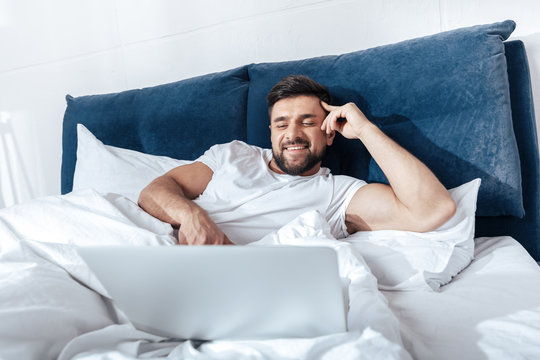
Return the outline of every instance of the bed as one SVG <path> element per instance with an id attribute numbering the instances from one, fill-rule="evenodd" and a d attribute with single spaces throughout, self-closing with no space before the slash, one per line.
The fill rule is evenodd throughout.
<path id="1" fill-rule="evenodd" d="M 123 359 L 146 358 L 205 359 L 540 359 L 540 192 L 540 159 L 525 44 L 520 41 L 506 41 L 516 26 L 512 20 L 498 23 L 465 28 L 352 53 L 285 62 L 250 64 L 226 71 L 153 87 L 116 93 L 73 97 L 68 95 L 63 127 L 62 195 L 39 198 L 0 211 L 0 359 Z M 333 239 L 323 217 L 310 210 L 249 246 L 272 244 L 330 246 L 336 250 L 349 295 L 348 332 L 310 339 L 224 340 L 206 343 L 161 338 L 135 329 L 78 255 L 75 247 L 97 245 L 176 246 L 171 226 L 144 213 L 136 204 L 138 193 L 148 182 L 172 168 L 192 161 L 212 145 L 237 140 L 269 148 L 269 135 L 265 96 L 273 84 L 287 74 L 305 74 L 328 86 L 336 104 L 354 101 L 375 124 L 428 165 L 448 189 L 458 206 L 455 217 L 433 232 L 376 231 L 356 233 L 344 239 Z M 386 178 L 360 142 L 337 137 L 322 163 L 334 173 L 354 176 L 372 182 L 386 182 Z"/>

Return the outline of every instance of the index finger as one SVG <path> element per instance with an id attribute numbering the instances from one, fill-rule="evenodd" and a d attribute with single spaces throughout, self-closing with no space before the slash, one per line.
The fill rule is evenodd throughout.
<path id="1" fill-rule="evenodd" d="M 338 106 L 336 106 L 330 105 L 325 102 L 322 99 L 320 102 L 322 107 L 324 107 L 322 108 L 329 112 L 338 108 Z"/>

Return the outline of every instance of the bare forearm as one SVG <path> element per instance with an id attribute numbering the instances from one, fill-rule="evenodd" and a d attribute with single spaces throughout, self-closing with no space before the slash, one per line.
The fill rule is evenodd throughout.
<path id="1" fill-rule="evenodd" d="M 352 199 L 346 211 L 348 227 L 354 231 L 390 229 L 416 231 L 429 231 L 437 228 L 449 219 L 454 214 L 456 205 L 445 188 L 431 171 L 419 160 L 383 133 L 378 127 L 371 123 L 354 103 L 349 103 L 342 106 L 334 106 L 321 102 L 322 107 L 329 112 L 320 128 L 328 134 L 338 131 L 348 139 L 360 139 L 386 176 L 391 186 L 379 184 L 370 184 L 361 188 Z"/>
<path id="2" fill-rule="evenodd" d="M 161 177 L 156 179 L 141 191 L 138 202 L 140 207 L 153 216 L 174 226 L 180 226 L 183 221 L 188 215 L 194 212 L 204 211 L 192 201 L 186 197 L 182 188 L 173 180 L 167 177 Z"/>
<path id="3" fill-rule="evenodd" d="M 195 162 L 191 164 L 180 166 L 168 172 L 151 183 L 142 191 L 139 197 L 139 205 L 147 212 L 157 218 L 179 228 L 178 233 L 178 243 L 183 245 L 232 244 L 225 234 L 221 231 L 211 218 L 208 213 L 192 201 L 203 193 L 214 172 L 207 166 L 201 162 Z"/>

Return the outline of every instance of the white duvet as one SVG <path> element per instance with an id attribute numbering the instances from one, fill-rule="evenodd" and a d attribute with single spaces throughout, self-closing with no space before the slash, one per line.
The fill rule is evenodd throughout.
<path id="1" fill-rule="evenodd" d="M 308 339 L 274 339 L 262 341 L 221 341 L 205 343 L 199 347 L 190 342 L 177 343 L 136 330 L 125 317 L 105 296 L 105 291 L 76 253 L 74 245 L 130 244 L 134 246 L 146 246 L 175 245 L 171 227 L 147 214 L 131 201 L 116 195 L 103 196 L 90 189 L 65 195 L 42 198 L 9 208 L 0 210 L 0 359 L 123 359 L 146 358 L 195 359 L 410 359 L 409 355 L 402 347 L 398 322 L 387 305 L 386 300 L 377 289 L 377 282 L 362 259 L 349 244 L 333 239 L 323 218 L 316 212 L 306 213 L 275 233 L 271 234 L 250 246 L 272 243 L 302 245 L 326 245 L 336 249 L 340 264 L 340 275 L 348 280 L 349 305 L 348 320 L 349 332 Z"/>

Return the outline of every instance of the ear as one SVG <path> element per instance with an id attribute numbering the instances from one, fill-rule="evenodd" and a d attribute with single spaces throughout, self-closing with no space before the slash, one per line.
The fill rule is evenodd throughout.
<path id="1" fill-rule="evenodd" d="M 326 134 L 326 142 L 327 146 L 328 146 L 332 145 L 335 138 L 335 131 L 333 131 L 329 134 Z"/>

